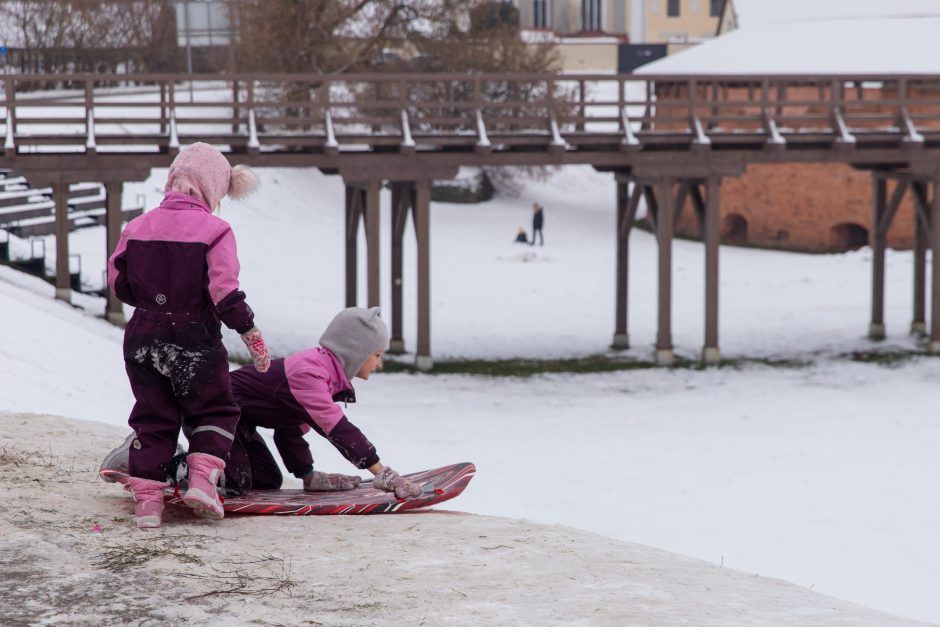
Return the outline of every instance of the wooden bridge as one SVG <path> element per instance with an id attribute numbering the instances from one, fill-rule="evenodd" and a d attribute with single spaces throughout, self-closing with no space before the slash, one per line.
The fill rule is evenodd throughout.
<path id="1" fill-rule="evenodd" d="M 718 360 L 718 264 L 720 188 L 723 177 L 741 175 L 750 163 L 843 163 L 873 173 L 871 337 L 883 337 L 885 234 L 905 194 L 913 196 L 916 218 L 913 331 L 926 331 L 926 248 L 940 255 L 940 75 L 775 75 L 771 76 L 399 74 L 393 75 L 263 75 L 186 76 L 170 75 L 6 75 L 0 108 L 4 145 L 0 166 L 20 173 L 35 185 L 52 185 L 57 212 L 58 297 L 69 300 L 67 197 L 70 182 L 103 181 L 107 194 L 108 253 L 115 247 L 121 226 L 120 201 L 123 183 L 146 179 L 154 167 L 167 167 L 181 145 L 201 140 L 219 146 L 234 163 L 267 166 L 314 167 L 342 177 L 346 185 L 346 305 L 356 304 L 357 235 L 361 221 L 366 225 L 367 306 L 380 304 L 379 191 L 387 182 L 392 188 L 392 351 L 402 351 L 402 248 L 407 217 L 412 215 L 417 241 L 417 360 L 420 367 L 430 367 L 429 223 L 431 181 L 455 177 L 459 166 L 587 164 L 616 177 L 617 275 L 614 348 L 627 348 L 628 239 L 641 197 L 645 200 L 658 242 L 658 327 L 655 359 L 663 365 L 673 362 L 671 323 L 671 246 L 676 216 L 689 201 L 699 219 L 705 251 L 705 362 Z M 940 264 L 932 264 L 929 351 L 940 352 Z M 111 295 L 108 304 L 109 319 L 121 320 L 121 304 Z"/>

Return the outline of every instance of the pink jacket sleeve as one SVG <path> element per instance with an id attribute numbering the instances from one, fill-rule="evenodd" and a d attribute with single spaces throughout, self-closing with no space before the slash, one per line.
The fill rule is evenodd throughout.
<path id="1" fill-rule="evenodd" d="M 290 376 L 289 383 L 291 393 L 306 411 L 315 424 L 321 428 L 325 434 L 329 434 L 344 415 L 339 405 L 333 401 L 327 381 L 313 371 L 309 370 L 302 370 Z"/>
<path id="2" fill-rule="evenodd" d="M 209 281 L 208 289 L 221 321 L 228 327 L 244 334 L 254 326 L 254 314 L 245 301 L 245 294 L 239 288 L 238 276 L 240 270 L 234 234 L 226 223 L 224 230 L 209 247 L 206 256 Z"/>
<path id="3" fill-rule="evenodd" d="M 107 274 L 109 289 L 123 302 L 135 306 L 136 304 L 127 282 L 125 256 L 127 247 L 129 226 L 121 232 L 118 244 L 108 261 Z"/>

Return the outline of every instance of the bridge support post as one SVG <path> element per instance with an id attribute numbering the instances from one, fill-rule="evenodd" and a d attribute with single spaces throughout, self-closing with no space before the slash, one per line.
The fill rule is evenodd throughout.
<path id="1" fill-rule="evenodd" d="M 873 172 L 872 177 L 873 201 L 873 211 L 871 235 L 872 255 L 872 291 L 871 318 L 868 335 L 870 339 L 880 340 L 885 338 L 884 310 L 885 267 L 886 233 L 883 226 L 887 209 L 887 179 Z"/>
<path id="2" fill-rule="evenodd" d="M 345 190 L 345 307 L 352 307 L 357 305 L 358 281 L 358 237 L 359 227 L 363 212 L 363 202 L 361 189 L 347 184 Z"/>
<path id="3" fill-rule="evenodd" d="M 672 268 L 672 243 L 674 231 L 674 194 L 675 178 L 661 178 L 656 183 L 656 197 L 658 208 L 656 212 L 656 234 L 658 246 L 658 320 L 655 363 L 660 366 L 671 366 L 674 362 L 674 358 L 671 331 L 671 290 Z"/>
<path id="4" fill-rule="evenodd" d="M 631 191 L 630 183 L 631 179 L 622 175 L 617 175 L 616 181 L 617 189 L 617 235 L 616 248 L 617 252 L 616 275 L 615 329 L 611 348 L 622 350 L 629 348 L 628 317 L 629 250 L 629 237 L 636 214 L 642 188 L 634 180 Z"/>
<path id="5" fill-rule="evenodd" d="M 106 201 L 106 259 L 109 259 L 117 247 L 122 229 L 122 199 L 123 183 L 119 181 L 110 181 L 105 183 Z M 105 316 L 108 321 L 117 325 L 125 325 L 125 320 L 122 303 L 106 283 L 105 287 L 107 296 Z"/>
<path id="6" fill-rule="evenodd" d="M 415 181 L 415 198 L 413 207 L 415 228 L 417 239 L 417 312 L 418 328 L 416 366 L 421 370 L 430 370 L 433 366 L 431 355 L 430 328 L 430 219 L 431 181 L 427 179 Z"/>
<path id="7" fill-rule="evenodd" d="M 69 184 L 60 182 L 53 184 L 53 192 L 55 208 L 56 269 L 55 282 L 55 297 L 70 303 L 72 294 L 69 258 L 69 233 L 68 200 Z"/>
<path id="8" fill-rule="evenodd" d="M 382 180 L 374 179 L 360 183 L 346 183 L 346 307 L 356 306 L 358 301 L 358 237 L 360 221 L 364 223 L 365 230 L 367 255 L 366 259 L 367 279 L 367 307 L 380 306 L 380 216 L 379 195 Z"/>
<path id="9" fill-rule="evenodd" d="M 367 307 L 380 307 L 380 200 L 379 195 L 381 187 L 381 180 L 373 179 L 366 184 L 365 191 L 365 224 L 367 251 Z"/>
<path id="10" fill-rule="evenodd" d="M 720 353 L 718 340 L 719 300 L 719 257 L 720 235 L 720 190 L 721 178 L 717 176 L 708 176 L 706 180 L 706 195 L 703 220 L 703 239 L 705 247 L 705 334 L 702 361 L 708 365 L 720 362 Z"/>
<path id="11" fill-rule="evenodd" d="M 928 245 L 928 232 L 925 218 L 930 207 L 924 206 L 923 199 L 927 198 L 926 184 L 921 182 L 913 182 L 912 187 L 915 213 L 914 218 L 914 227 L 913 250 L 914 259 L 913 278 L 914 282 L 913 297 L 913 312 L 910 330 L 911 334 L 920 335 L 925 335 L 927 330 L 926 321 L 926 252 Z"/>
<path id="12" fill-rule="evenodd" d="M 413 183 L 401 182 L 393 182 L 391 186 L 391 304 L 390 321 L 391 333 L 389 349 L 390 354 L 402 354 L 406 352 L 403 334 L 403 238 L 408 216 L 415 203 L 415 189 Z"/>
<path id="13" fill-rule="evenodd" d="M 933 177 L 933 192 L 931 197 L 929 218 L 930 228 L 930 240 L 932 252 L 931 276 L 931 309 L 930 332 L 928 347 L 928 352 L 932 354 L 940 354 L 940 195 L 937 190 L 940 186 L 940 174 L 935 173 Z"/>

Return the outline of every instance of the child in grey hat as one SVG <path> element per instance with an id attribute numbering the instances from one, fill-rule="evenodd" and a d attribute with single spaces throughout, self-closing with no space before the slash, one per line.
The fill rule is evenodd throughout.
<path id="1" fill-rule="evenodd" d="M 282 359 L 274 359 L 267 373 L 259 373 L 254 369 L 242 368 L 231 373 L 232 390 L 241 410 L 241 416 L 231 454 L 231 472 L 226 472 L 226 488 L 239 492 L 250 488 L 271 489 L 280 487 L 282 479 L 276 463 L 255 428 L 259 427 L 274 428 L 274 441 L 288 471 L 302 479 L 306 490 L 341 490 L 354 488 L 360 481 L 359 477 L 315 471 L 309 445 L 303 436 L 311 429 L 329 440 L 345 458 L 358 468 L 367 469 L 374 475 L 373 486 L 396 494 L 398 498 L 414 497 L 421 493 L 421 487 L 403 478 L 393 469 L 382 464 L 374 447 L 358 428 L 347 419 L 339 403 L 353 403 L 356 399 L 351 381 L 356 377 L 367 380 L 374 370 L 381 367 L 383 354 L 388 344 L 388 331 L 377 306 L 370 309 L 350 307 L 336 315 L 320 337 L 320 346 L 299 352 Z"/>

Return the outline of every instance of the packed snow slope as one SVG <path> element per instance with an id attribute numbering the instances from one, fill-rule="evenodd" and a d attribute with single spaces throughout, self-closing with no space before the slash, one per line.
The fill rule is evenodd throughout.
<path id="1" fill-rule="evenodd" d="M 699 625 L 777 624 L 804 622 L 825 626 L 898 625 L 915 623 L 825 596 L 782 581 L 752 575 L 637 544 L 630 544 L 569 528 L 509 519 L 438 511 L 384 516 L 270 517 L 230 516 L 217 523 L 195 518 L 186 510 L 170 509 L 163 529 L 139 531 L 132 526 L 131 499 L 117 486 L 96 480 L 96 461 L 124 431 L 101 423 L 30 414 L 0 414 L 0 482 L 6 503 L 0 514 L 5 531 L 0 540 L 4 567 L 0 572 L 0 624 L 188 624 L 445 625 L 673 625 L 689 622 Z"/>

